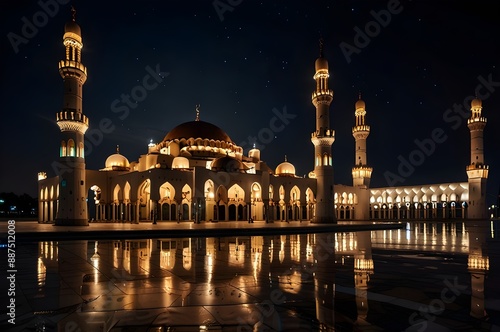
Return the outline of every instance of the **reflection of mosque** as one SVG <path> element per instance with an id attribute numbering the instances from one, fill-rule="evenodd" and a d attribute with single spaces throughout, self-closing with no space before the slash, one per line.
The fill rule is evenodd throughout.
<path id="1" fill-rule="evenodd" d="M 352 170 L 353 185 L 334 185 L 332 147 L 336 134 L 330 125 L 330 105 L 333 100 L 333 91 L 329 87 L 329 64 L 321 51 L 315 63 L 314 81 L 316 86 L 312 95 L 312 102 L 316 110 L 315 130 L 310 137 L 315 149 L 311 158 L 315 167 L 305 176 L 297 176 L 294 165 L 286 159 L 274 169 L 261 160 L 261 151 L 255 147 L 244 153 L 244 149 L 233 142 L 226 132 L 213 124 L 201 120 L 198 106 L 194 121 L 182 123 L 170 130 L 160 142 L 148 144 L 146 153 L 131 162 L 118 150 L 109 156 L 100 170 L 85 170 L 84 142 L 90 120 L 82 113 L 83 86 L 87 78 L 87 69 L 82 62 L 83 41 L 80 27 L 74 20 L 66 23 L 63 41 L 66 51 L 64 60 L 59 61 L 59 71 L 64 81 L 64 107 L 55 116 L 61 132 L 60 159 L 53 165 L 59 169 L 59 175 L 50 178 L 43 172 L 39 172 L 39 222 L 54 222 L 59 225 L 87 225 L 89 219 L 137 222 L 143 220 L 177 221 L 184 220 L 215 220 L 219 221 L 256 219 L 269 221 L 278 220 L 311 220 L 324 223 L 333 222 L 337 219 L 413 219 L 486 218 L 485 193 L 488 168 L 484 161 L 483 144 L 483 131 L 487 121 L 482 115 L 482 102 L 478 98 L 471 101 L 471 115 L 468 121 L 471 137 L 471 162 L 466 169 L 469 182 L 461 182 L 399 187 L 369 188 L 373 168 L 368 165 L 366 143 L 371 130 L 366 120 L 366 105 L 360 96 L 354 107 L 355 124 L 352 129 L 355 145 L 355 161 Z M 410 155 L 410 160 L 426 158 L 420 149 Z M 430 143 L 424 140 L 420 143 L 428 152 Z M 155 84 L 155 77 L 147 76 L 150 80 L 149 84 Z M 393 174 L 393 178 L 401 178 L 401 174 Z"/>
<path id="2" fill-rule="evenodd" d="M 93 328 L 108 326 L 112 320 L 126 320 L 123 309 L 129 313 L 148 308 L 190 307 L 202 304 L 219 305 L 216 299 L 208 297 L 202 303 L 194 297 L 193 291 L 213 287 L 229 294 L 228 286 L 248 297 L 232 298 L 232 304 L 258 303 L 268 299 L 271 292 L 276 289 L 286 302 L 278 307 L 292 307 L 303 315 L 317 319 L 313 323 L 288 317 L 265 323 L 291 327 L 318 328 L 328 331 L 347 322 L 360 330 L 371 329 L 368 301 L 378 301 L 377 295 L 370 291 L 370 281 L 378 272 L 372 256 L 372 246 L 375 250 L 402 251 L 434 254 L 440 252 L 467 255 L 471 289 L 470 298 L 470 315 L 475 318 L 485 318 L 485 277 L 488 273 L 490 264 L 486 244 L 492 235 L 488 227 L 459 223 L 448 223 L 441 228 L 434 224 L 411 224 L 408 230 L 379 231 L 350 233 L 210 238 L 173 238 L 138 240 L 59 242 L 40 242 L 34 305 L 48 312 L 57 312 L 64 308 L 73 308 L 75 312 L 59 324 L 75 321 Z M 464 235 L 455 243 L 451 242 L 458 235 Z M 181 298 L 174 301 L 173 294 Z"/>

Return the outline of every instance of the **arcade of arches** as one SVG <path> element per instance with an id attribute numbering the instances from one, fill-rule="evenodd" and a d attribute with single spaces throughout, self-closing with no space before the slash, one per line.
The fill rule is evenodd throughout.
<path id="1" fill-rule="evenodd" d="M 309 220 L 314 217 L 315 199 L 313 189 L 306 187 L 301 188 L 297 185 L 290 186 L 270 184 L 265 192 L 261 183 L 255 181 L 243 187 L 236 183 L 229 186 L 220 185 L 216 186 L 213 180 L 205 180 L 203 187 L 203 195 L 193 196 L 193 187 L 186 183 L 180 184 L 176 181 L 166 181 L 153 188 L 150 179 L 146 179 L 135 188 L 127 181 L 123 184 L 115 184 L 111 192 L 112 200 L 108 201 L 103 199 L 102 189 L 97 185 L 92 185 L 89 191 L 89 219 L 99 221 L 136 222 L 149 220 L 166 221 L 236 221 L 240 220 L 247 221 L 251 218 L 255 220 L 282 221 Z M 453 219 L 467 218 L 468 183 L 464 182 L 413 187 L 381 188 L 370 189 L 370 219 L 375 220 L 425 219 Z M 338 220 L 355 220 L 358 198 L 353 186 L 339 186 L 340 191 L 335 193 L 335 212 Z M 57 210 L 59 186 L 56 182 L 40 190 L 40 222 L 50 222 L 54 220 Z M 154 190 L 158 199 L 152 198 Z"/>

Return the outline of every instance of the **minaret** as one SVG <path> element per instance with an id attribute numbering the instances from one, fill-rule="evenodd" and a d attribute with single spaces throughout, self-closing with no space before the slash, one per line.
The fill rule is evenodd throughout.
<path id="1" fill-rule="evenodd" d="M 355 104 L 355 126 L 351 129 L 355 140 L 355 165 L 352 169 L 353 185 L 357 193 L 358 199 L 358 203 L 355 212 L 354 219 L 359 220 L 366 220 L 370 219 L 369 212 L 370 197 L 369 188 L 372 171 L 372 168 L 367 166 L 366 140 L 370 132 L 370 126 L 366 125 L 365 119 L 366 113 L 365 103 L 361 98 L 361 92 L 359 95 L 359 99 Z"/>
<path id="2" fill-rule="evenodd" d="M 60 162 L 63 166 L 59 175 L 59 205 L 55 225 L 88 225 L 88 215 L 86 198 L 87 194 L 85 179 L 84 136 L 89 124 L 89 119 L 82 113 L 82 88 L 87 78 L 87 69 L 81 62 L 81 51 L 83 47 L 80 28 L 75 21 L 75 11 L 72 7 L 73 19 L 66 24 L 63 39 L 63 43 L 65 47 L 65 59 L 59 62 L 59 72 L 64 82 L 64 96 L 62 110 L 56 114 L 56 119 L 61 132 Z"/>
<path id="3" fill-rule="evenodd" d="M 468 120 L 468 127 L 470 131 L 471 143 L 471 163 L 466 167 L 469 187 L 469 200 L 468 213 L 467 217 L 470 219 L 487 219 L 486 196 L 486 184 L 488 176 L 488 166 L 484 164 L 483 135 L 484 128 L 486 124 L 486 118 L 481 116 L 482 106 L 482 101 L 476 98 L 471 101 L 471 116 Z"/>
<path id="4" fill-rule="evenodd" d="M 312 102 L 316 109 L 316 131 L 312 133 L 311 140 L 315 147 L 315 166 L 314 171 L 317 181 L 316 206 L 315 216 L 313 222 L 318 223 L 335 223 L 334 188 L 333 176 L 332 155 L 331 148 L 335 138 L 335 134 L 334 130 L 330 129 L 329 110 L 330 105 L 333 99 L 333 91 L 328 88 L 328 81 L 329 75 L 328 66 L 328 62 L 323 56 L 323 41 L 320 39 L 320 56 L 315 62 L 315 74 L 313 77 L 316 82 L 316 89 L 312 94 Z"/>

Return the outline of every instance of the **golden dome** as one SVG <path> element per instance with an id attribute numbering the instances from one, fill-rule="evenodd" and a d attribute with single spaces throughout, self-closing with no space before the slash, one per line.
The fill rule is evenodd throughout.
<path id="1" fill-rule="evenodd" d="M 322 70 L 320 69 L 327 70 L 328 70 L 328 62 L 325 58 L 321 57 L 320 57 L 316 59 L 315 64 L 315 71 Z"/>
<path id="2" fill-rule="evenodd" d="M 124 156 L 118 153 L 114 153 L 116 154 L 111 155 L 106 159 L 105 164 L 106 169 L 121 168 L 127 168 L 129 167 L 129 163 L 128 159 Z"/>
<path id="3" fill-rule="evenodd" d="M 275 174 L 279 176 L 289 176 L 294 177 L 295 175 L 295 168 L 292 163 L 287 162 L 286 158 L 285 156 L 285 161 L 280 164 L 276 167 Z"/>
<path id="4" fill-rule="evenodd" d="M 165 137 L 163 141 L 169 141 L 177 139 L 181 139 L 198 138 L 227 142 L 228 143 L 232 143 L 231 139 L 223 130 L 216 126 L 210 123 L 203 121 L 189 121 L 181 124 L 173 128 Z"/>
<path id="5" fill-rule="evenodd" d="M 79 25 L 74 21 L 70 21 L 65 24 L 65 33 L 73 33 L 78 35 L 81 36 L 81 30 Z"/>
<path id="6" fill-rule="evenodd" d="M 355 104 L 355 108 L 356 110 L 361 109 L 365 109 L 365 102 L 361 99 L 359 99 Z"/>
<path id="7" fill-rule="evenodd" d="M 476 98 L 471 101 L 471 107 L 474 108 L 478 108 L 482 107 L 482 101 L 480 99 Z"/>
<path id="8" fill-rule="evenodd" d="M 213 171 L 234 172 L 243 172 L 245 171 L 245 167 L 242 162 L 235 158 L 228 156 L 223 156 L 225 157 L 220 157 L 212 161 L 211 168 Z"/>
<path id="9" fill-rule="evenodd" d="M 186 157 L 178 156 L 179 157 L 175 157 L 172 162 L 172 169 L 185 169 L 189 168 L 189 161 Z"/>

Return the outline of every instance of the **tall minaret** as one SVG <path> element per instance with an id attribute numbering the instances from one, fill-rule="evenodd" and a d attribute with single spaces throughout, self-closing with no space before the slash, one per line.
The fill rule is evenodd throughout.
<path id="1" fill-rule="evenodd" d="M 327 61 L 323 56 L 323 43 L 320 39 L 320 56 L 315 62 L 315 74 L 313 77 L 316 82 L 316 89 L 312 94 L 312 102 L 316 109 L 316 131 L 312 133 L 311 140 L 315 147 L 315 166 L 314 171 L 317 181 L 316 207 L 314 223 L 335 223 L 334 188 L 333 175 L 332 156 L 331 147 L 335 139 L 335 134 L 334 130 L 330 129 L 329 112 L 329 108 L 333 98 L 333 91 L 328 88 L 328 82 L 329 74 Z"/>
<path id="2" fill-rule="evenodd" d="M 471 101 L 471 116 L 468 120 L 468 127 L 470 131 L 471 139 L 471 163 L 466 168 L 468 177 L 469 191 L 468 219 L 487 219 L 486 194 L 486 184 L 488 176 L 488 166 L 484 164 L 483 135 L 484 128 L 486 124 L 486 118 L 481 116 L 482 106 L 482 101 L 476 98 Z"/>
<path id="3" fill-rule="evenodd" d="M 370 132 L 370 126 L 366 125 L 365 118 L 366 112 L 365 103 L 361 98 L 361 92 L 359 95 L 359 99 L 355 104 L 355 126 L 351 129 L 355 140 L 355 165 L 352 170 L 353 184 L 358 196 L 358 203 L 355 212 L 354 219 L 359 220 L 366 220 L 370 219 L 369 212 L 370 197 L 369 188 L 372 171 L 372 168 L 367 166 L 366 140 Z"/>
<path id="4" fill-rule="evenodd" d="M 84 135 L 89 126 L 89 121 L 82 111 L 82 88 L 87 78 L 87 69 L 81 62 L 81 51 L 83 46 L 80 27 L 75 21 L 75 11 L 72 7 L 73 19 L 66 24 L 63 39 L 63 43 L 65 47 L 65 60 L 59 61 L 59 72 L 64 81 L 64 96 L 62 110 L 56 114 L 56 119 L 61 132 L 60 162 L 63 166 L 59 175 L 59 205 L 55 225 L 88 225 L 88 216 L 86 199 L 87 195 L 85 180 Z"/>

